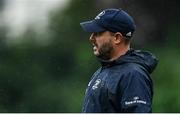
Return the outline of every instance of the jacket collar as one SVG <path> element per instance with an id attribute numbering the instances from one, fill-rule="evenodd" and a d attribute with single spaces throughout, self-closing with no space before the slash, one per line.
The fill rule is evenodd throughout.
<path id="1" fill-rule="evenodd" d="M 107 66 L 112 66 L 117 64 L 118 62 L 118 64 L 123 63 L 125 62 L 121 61 L 121 58 L 127 55 L 133 51 L 133 49 L 129 49 L 131 50 L 128 50 L 125 54 L 120 56 L 118 59 L 112 61 L 106 60 L 102 60 L 104 59 L 98 58 L 98 59 L 103 67 L 105 66 L 109 67 Z"/>

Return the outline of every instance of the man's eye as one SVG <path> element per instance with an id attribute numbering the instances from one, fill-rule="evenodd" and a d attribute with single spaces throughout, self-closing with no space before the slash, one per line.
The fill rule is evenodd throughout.
<path id="1" fill-rule="evenodd" d="M 94 33 L 94 36 L 99 36 L 103 33 L 101 32 L 96 32 L 98 33 Z"/>
<path id="2" fill-rule="evenodd" d="M 94 33 L 94 36 L 99 36 L 99 33 Z"/>

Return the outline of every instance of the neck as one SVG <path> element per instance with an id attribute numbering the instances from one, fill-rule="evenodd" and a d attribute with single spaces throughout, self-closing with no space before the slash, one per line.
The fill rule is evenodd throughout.
<path id="1" fill-rule="evenodd" d="M 126 53 L 130 48 L 130 46 L 128 45 L 126 46 L 124 46 L 115 48 L 113 53 L 112 54 L 110 61 L 116 60 L 117 59 L 121 56 L 125 54 L 126 54 Z"/>

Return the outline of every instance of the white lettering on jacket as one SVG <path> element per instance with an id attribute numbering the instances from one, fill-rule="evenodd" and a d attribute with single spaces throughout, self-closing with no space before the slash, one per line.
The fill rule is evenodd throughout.
<path id="1" fill-rule="evenodd" d="M 139 97 L 135 96 L 137 97 L 134 97 L 132 101 L 125 101 L 125 105 L 129 105 L 137 103 L 143 104 L 147 104 L 147 102 L 139 99 Z"/>

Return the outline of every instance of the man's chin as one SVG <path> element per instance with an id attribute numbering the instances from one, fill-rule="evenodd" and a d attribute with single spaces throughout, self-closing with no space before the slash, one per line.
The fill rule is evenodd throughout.
<path id="1" fill-rule="evenodd" d="M 108 60 L 111 59 L 107 56 L 99 54 L 94 54 L 96 57 L 104 60 Z"/>
<path id="2" fill-rule="evenodd" d="M 100 52 L 95 51 L 94 50 L 94 55 L 97 56 L 101 55 L 98 53 Z"/>
<path id="3" fill-rule="evenodd" d="M 98 58 L 104 59 L 103 58 L 99 53 L 98 53 L 94 53 L 94 55 Z"/>

